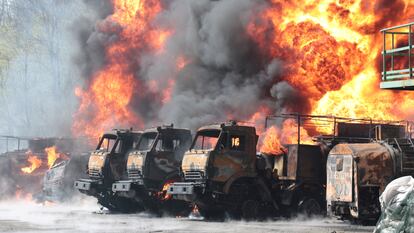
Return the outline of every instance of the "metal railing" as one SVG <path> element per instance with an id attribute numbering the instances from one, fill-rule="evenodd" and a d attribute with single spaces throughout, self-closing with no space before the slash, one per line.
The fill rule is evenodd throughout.
<path id="1" fill-rule="evenodd" d="M 383 59 L 382 70 L 382 81 L 389 81 L 409 79 L 413 79 L 413 73 L 412 60 L 413 56 L 412 51 L 414 47 L 413 42 L 413 28 L 414 22 L 410 23 L 388 28 L 381 30 L 383 34 L 383 48 L 382 55 Z M 396 61 L 397 58 L 402 60 Z"/>
<path id="2" fill-rule="evenodd" d="M 411 138 L 413 131 L 413 123 L 409 121 L 397 121 L 377 120 L 369 118 L 352 118 L 340 117 L 325 115 L 306 115 L 295 113 L 290 114 L 268 115 L 265 120 L 265 128 L 269 128 L 271 120 L 275 121 L 276 125 L 282 125 L 285 120 L 292 119 L 295 123 L 295 131 L 297 134 L 297 144 L 301 144 L 301 135 L 305 129 L 307 135 L 313 138 L 314 141 L 323 140 L 330 140 L 361 141 L 382 140 L 381 135 L 383 131 L 377 129 L 386 126 L 398 126 L 405 131 L 403 138 Z M 353 125 L 357 126 L 366 125 L 367 129 L 360 132 L 364 135 L 357 136 L 355 135 L 349 135 L 345 132 L 338 132 L 342 130 Z M 339 127 L 343 125 L 343 129 Z"/>

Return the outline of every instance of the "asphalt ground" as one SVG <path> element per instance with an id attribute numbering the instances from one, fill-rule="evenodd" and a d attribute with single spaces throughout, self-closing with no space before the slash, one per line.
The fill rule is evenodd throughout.
<path id="1" fill-rule="evenodd" d="M 165 217 L 159 218 L 145 213 L 133 214 L 113 214 L 101 209 L 92 198 L 84 200 L 79 200 L 73 203 L 61 204 L 39 204 L 24 200 L 12 200 L 0 202 L 0 232 L 206 232 L 232 232 L 245 233 L 262 232 L 288 232 L 313 233 L 372 232 L 375 227 L 369 226 L 360 226 L 334 219 L 326 218 L 309 219 L 299 218 L 287 220 L 281 219 L 262 222 L 250 222 L 229 220 L 221 222 L 204 221 L 201 217 L 195 216 L 190 216 L 185 218 L 169 217 Z"/>

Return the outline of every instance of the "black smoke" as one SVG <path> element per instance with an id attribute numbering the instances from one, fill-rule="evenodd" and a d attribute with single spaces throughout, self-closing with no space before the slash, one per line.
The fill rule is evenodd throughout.
<path id="1" fill-rule="evenodd" d="M 141 87 L 137 89 L 130 106 L 149 126 L 161 123 L 173 123 L 178 126 L 194 129 L 204 124 L 215 122 L 225 121 L 229 119 L 247 120 L 260 108 L 268 109 L 270 114 L 294 109 L 300 111 L 302 107 L 294 100 L 300 100 L 300 92 L 284 82 L 279 84 L 283 65 L 280 60 L 265 58 L 259 51 L 258 46 L 247 30 L 250 22 L 259 16 L 262 10 L 268 6 L 267 1 L 247 0 L 232 0 L 220 1 L 200 0 L 196 1 L 188 0 L 176 0 L 174 1 L 163 1 L 163 10 L 151 24 L 155 28 L 165 28 L 172 29 L 173 33 L 168 37 L 162 54 L 135 50 L 130 63 L 139 63 L 133 65 L 135 78 L 139 80 Z M 87 26 L 92 31 L 78 30 L 79 40 L 83 49 L 77 58 L 80 69 L 87 80 L 92 77 L 94 72 L 105 65 L 104 48 L 118 39 L 116 30 L 103 30 L 97 26 L 93 27 Z M 151 81 L 157 81 L 161 90 L 168 88 L 171 78 L 175 84 L 171 91 L 171 99 L 165 103 L 161 102 L 162 94 L 144 90 Z M 176 62 L 179 57 L 184 57 L 188 62 L 184 68 L 177 72 Z M 110 16 L 105 19 L 96 21 L 94 25 L 111 24 Z M 110 14 L 111 10 L 104 8 L 105 12 Z"/>

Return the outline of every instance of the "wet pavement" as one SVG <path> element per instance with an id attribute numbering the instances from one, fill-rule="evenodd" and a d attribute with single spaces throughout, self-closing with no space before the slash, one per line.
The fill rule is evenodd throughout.
<path id="1" fill-rule="evenodd" d="M 240 233 L 249 232 L 290 232 L 311 233 L 372 232 L 374 227 L 370 226 L 359 226 L 333 219 L 324 218 L 316 219 L 308 219 L 276 220 L 261 222 L 230 221 L 218 222 L 208 222 L 204 221 L 200 218 L 190 217 L 184 218 L 168 217 L 158 218 L 145 213 L 135 214 L 113 214 L 102 211 L 98 205 L 94 203 L 94 200 L 87 200 L 77 201 L 76 204 L 38 204 L 23 200 L 17 201 L 4 201 L 0 203 L 0 232 L 206 232 L 236 232 Z"/>

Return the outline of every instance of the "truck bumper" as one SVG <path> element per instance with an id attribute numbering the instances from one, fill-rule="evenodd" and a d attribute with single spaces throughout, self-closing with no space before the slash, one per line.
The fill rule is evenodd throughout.
<path id="1" fill-rule="evenodd" d="M 96 186 L 102 184 L 102 181 L 98 180 L 85 179 L 81 179 L 74 182 L 74 188 L 79 190 L 82 191 L 89 191 Z"/>
<path id="2" fill-rule="evenodd" d="M 179 182 L 177 182 L 170 185 L 167 191 L 167 194 L 172 195 L 190 195 L 194 194 L 194 190 L 195 184 L 193 183 Z"/>
<path id="3" fill-rule="evenodd" d="M 175 182 L 170 185 L 167 191 L 167 194 L 172 195 L 174 199 L 181 200 L 188 202 L 197 202 L 202 200 L 203 195 L 205 187 L 205 183 L 184 182 Z"/>
<path id="4" fill-rule="evenodd" d="M 144 183 L 142 179 L 138 179 L 140 180 L 123 180 L 116 182 L 113 184 L 112 185 L 112 191 L 115 192 L 129 192 L 132 188 L 134 186 L 140 186 L 144 185 Z"/>

